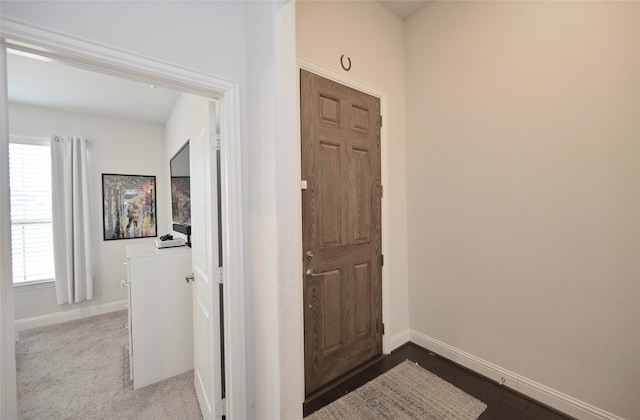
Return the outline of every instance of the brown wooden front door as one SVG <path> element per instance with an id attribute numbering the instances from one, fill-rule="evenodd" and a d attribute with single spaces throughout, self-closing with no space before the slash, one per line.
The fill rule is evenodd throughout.
<path id="1" fill-rule="evenodd" d="M 302 276 L 304 287 L 305 369 L 306 396 L 382 353 L 381 268 L 381 197 L 380 102 L 377 98 L 305 71 L 301 69 L 301 119 L 302 179 L 307 181 L 307 187 L 302 192 L 304 272 Z"/>

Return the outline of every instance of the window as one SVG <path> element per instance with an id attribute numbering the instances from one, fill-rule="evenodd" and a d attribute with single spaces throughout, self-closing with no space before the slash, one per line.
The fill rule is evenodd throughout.
<path id="1" fill-rule="evenodd" d="M 54 267 L 52 221 L 51 184 L 51 159 L 50 148 L 47 142 L 42 142 L 11 138 L 9 146 L 9 162 L 11 206 L 12 261 L 14 285 L 33 282 L 52 281 L 54 277 Z"/>

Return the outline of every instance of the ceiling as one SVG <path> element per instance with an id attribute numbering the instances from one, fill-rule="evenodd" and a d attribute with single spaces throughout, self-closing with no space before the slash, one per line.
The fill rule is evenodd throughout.
<path id="1" fill-rule="evenodd" d="M 153 86 L 149 83 L 143 83 L 86 70 L 46 58 L 18 51 L 9 50 L 7 55 L 8 95 L 10 102 L 39 106 L 106 116 L 124 118 L 164 125 L 169 117 L 180 93 L 169 89 Z M 403 20 L 425 7 L 430 1 L 379 0 L 381 5 Z"/>

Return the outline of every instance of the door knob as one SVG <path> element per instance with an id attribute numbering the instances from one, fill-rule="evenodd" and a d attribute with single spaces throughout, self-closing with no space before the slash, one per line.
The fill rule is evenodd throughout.
<path id="1" fill-rule="evenodd" d="M 310 268 L 305 271 L 305 275 L 311 277 L 322 277 L 325 275 L 322 273 L 318 274 L 314 273 L 312 269 Z"/>
<path id="2" fill-rule="evenodd" d="M 190 281 L 194 281 L 194 275 L 193 273 L 185 277 L 186 283 L 189 283 Z"/>

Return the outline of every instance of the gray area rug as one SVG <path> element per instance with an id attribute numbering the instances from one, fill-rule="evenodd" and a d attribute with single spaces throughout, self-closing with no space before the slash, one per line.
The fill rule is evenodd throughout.
<path id="1" fill-rule="evenodd" d="M 61 419 L 102 419 L 153 420 L 170 419 L 198 420 L 202 418 L 195 393 L 192 371 L 134 391 L 129 378 L 128 360 L 125 348 L 127 338 L 124 326 L 127 321 L 126 311 L 118 312 L 21 332 L 19 342 L 16 347 L 18 400 L 20 420 Z"/>
<path id="2" fill-rule="evenodd" d="M 305 418 L 309 420 L 354 419 L 435 419 L 477 419 L 488 406 L 416 364 L 407 360 L 352 392 Z"/>

